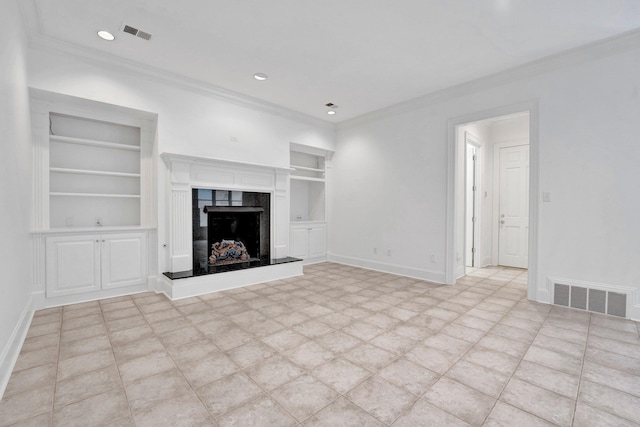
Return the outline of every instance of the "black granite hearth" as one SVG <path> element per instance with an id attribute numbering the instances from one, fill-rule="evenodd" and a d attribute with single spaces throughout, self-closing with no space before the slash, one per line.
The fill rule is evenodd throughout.
<path id="1" fill-rule="evenodd" d="M 232 271 L 242 270 L 260 267 L 270 266 L 294 262 L 301 262 L 301 259 L 290 257 L 287 258 L 273 259 L 252 260 L 247 262 L 235 263 L 231 264 L 210 266 L 206 269 L 201 269 L 178 272 L 165 272 L 163 275 L 173 280 L 207 275 Z"/>

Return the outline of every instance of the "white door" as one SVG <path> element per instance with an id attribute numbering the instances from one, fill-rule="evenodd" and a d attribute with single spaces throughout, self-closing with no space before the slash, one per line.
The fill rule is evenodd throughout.
<path id="1" fill-rule="evenodd" d="M 100 236 L 94 235 L 82 236 L 58 236 L 46 238 L 46 292 L 48 297 L 55 297 L 99 290 L 101 285 L 100 276 Z"/>
<path id="2" fill-rule="evenodd" d="M 297 258 L 307 258 L 309 254 L 309 230 L 307 225 L 298 225 L 296 226 L 292 226 L 290 230 L 290 256 Z"/>
<path id="3" fill-rule="evenodd" d="M 529 146 L 524 144 L 519 146 L 507 147 L 500 149 L 500 158 L 499 222 L 499 265 L 522 268 L 527 268 L 528 260 L 528 238 L 529 220 L 528 216 L 529 206 Z"/>
<path id="4" fill-rule="evenodd" d="M 318 225 L 311 228 L 309 232 L 309 255 L 311 258 L 318 257 L 326 255 L 327 249 L 326 240 L 326 226 L 322 225 Z"/>
<path id="5" fill-rule="evenodd" d="M 102 255 L 102 288 L 106 289 L 134 285 L 146 283 L 146 237 L 144 233 L 125 233 L 121 234 L 105 235 L 101 237 Z"/>

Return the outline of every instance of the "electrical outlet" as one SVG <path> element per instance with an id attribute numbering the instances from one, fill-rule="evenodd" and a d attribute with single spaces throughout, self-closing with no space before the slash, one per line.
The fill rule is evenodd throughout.
<path id="1" fill-rule="evenodd" d="M 430 257 L 431 263 L 436 263 L 436 258 L 435 254 L 431 254 Z"/>
<path id="2" fill-rule="evenodd" d="M 377 254 L 377 247 L 374 247 L 373 249 L 373 253 L 374 255 Z"/>
<path id="3" fill-rule="evenodd" d="M 101 217 L 96 217 L 95 220 L 95 226 L 99 226 L 97 227 L 103 226 L 103 221 Z"/>
<path id="4" fill-rule="evenodd" d="M 387 256 L 391 256 L 391 249 L 387 249 Z"/>

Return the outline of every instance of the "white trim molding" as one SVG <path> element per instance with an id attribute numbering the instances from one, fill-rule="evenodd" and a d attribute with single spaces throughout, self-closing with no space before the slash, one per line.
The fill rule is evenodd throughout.
<path id="1" fill-rule="evenodd" d="M 352 257 L 328 253 L 327 258 L 328 261 L 351 266 L 392 274 L 423 280 L 438 284 L 445 284 L 445 275 L 440 272 L 393 264 L 385 263 Z"/>
<path id="2" fill-rule="evenodd" d="M 638 50 L 640 46 L 640 29 L 635 29 L 624 33 L 548 56 L 514 67 L 455 85 L 432 91 L 423 96 L 406 101 L 349 119 L 336 124 L 336 130 L 346 129 L 407 112 L 417 110 L 447 100 L 479 92 L 550 72 L 574 65 L 585 63 L 618 54 Z"/>
<path id="3" fill-rule="evenodd" d="M 136 61 L 128 59 L 103 51 L 98 51 L 76 44 L 60 40 L 44 34 L 38 18 L 37 4 L 35 0 L 24 0 L 19 3 L 30 48 L 46 52 L 57 52 L 61 54 L 70 55 L 105 69 L 121 72 L 123 69 L 131 73 L 136 73 L 149 80 L 220 100 L 244 107 L 309 124 L 330 129 L 336 128 L 333 123 L 272 103 L 193 78 Z"/>
<path id="4" fill-rule="evenodd" d="M 10 378 L 11 374 L 16 363 L 30 326 L 34 314 L 33 301 L 33 297 L 30 295 L 18 321 L 13 330 L 0 355 L 0 399 L 2 399 Z"/>

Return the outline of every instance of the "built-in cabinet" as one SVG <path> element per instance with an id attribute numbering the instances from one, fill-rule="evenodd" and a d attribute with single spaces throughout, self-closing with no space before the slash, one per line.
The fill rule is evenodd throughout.
<path id="1" fill-rule="evenodd" d="M 122 107 L 31 89 L 32 127 L 34 162 L 32 221 L 36 286 L 42 291 L 45 306 L 106 297 L 145 289 L 149 275 L 154 274 L 155 256 L 148 248 L 156 246 L 155 215 L 155 177 L 152 157 L 156 123 L 155 115 Z"/>
<path id="2" fill-rule="evenodd" d="M 290 225 L 290 252 L 292 257 L 299 258 L 306 260 L 325 260 L 327 249 L 327 228 L 325 222 L 297 222 Z"/>
<path id="3" fill-rule="evenodd" d="M 147 250 L 147 234 L 142 232 L 129 232 L 125 233 L 99 234 L 59 235 L 46 237 L 46 297 L 56 297 L 145 284 L 147 279 Z"/>
<path id="4" fill-rule="evenodd" d="M 326 196 L 327 167 L 330 159 L 330 152 L 297 144 L 291 144 L 290 157 L 290 256 L 304 259 L 306 263 L 326 261 L 327 249 Z"/>

